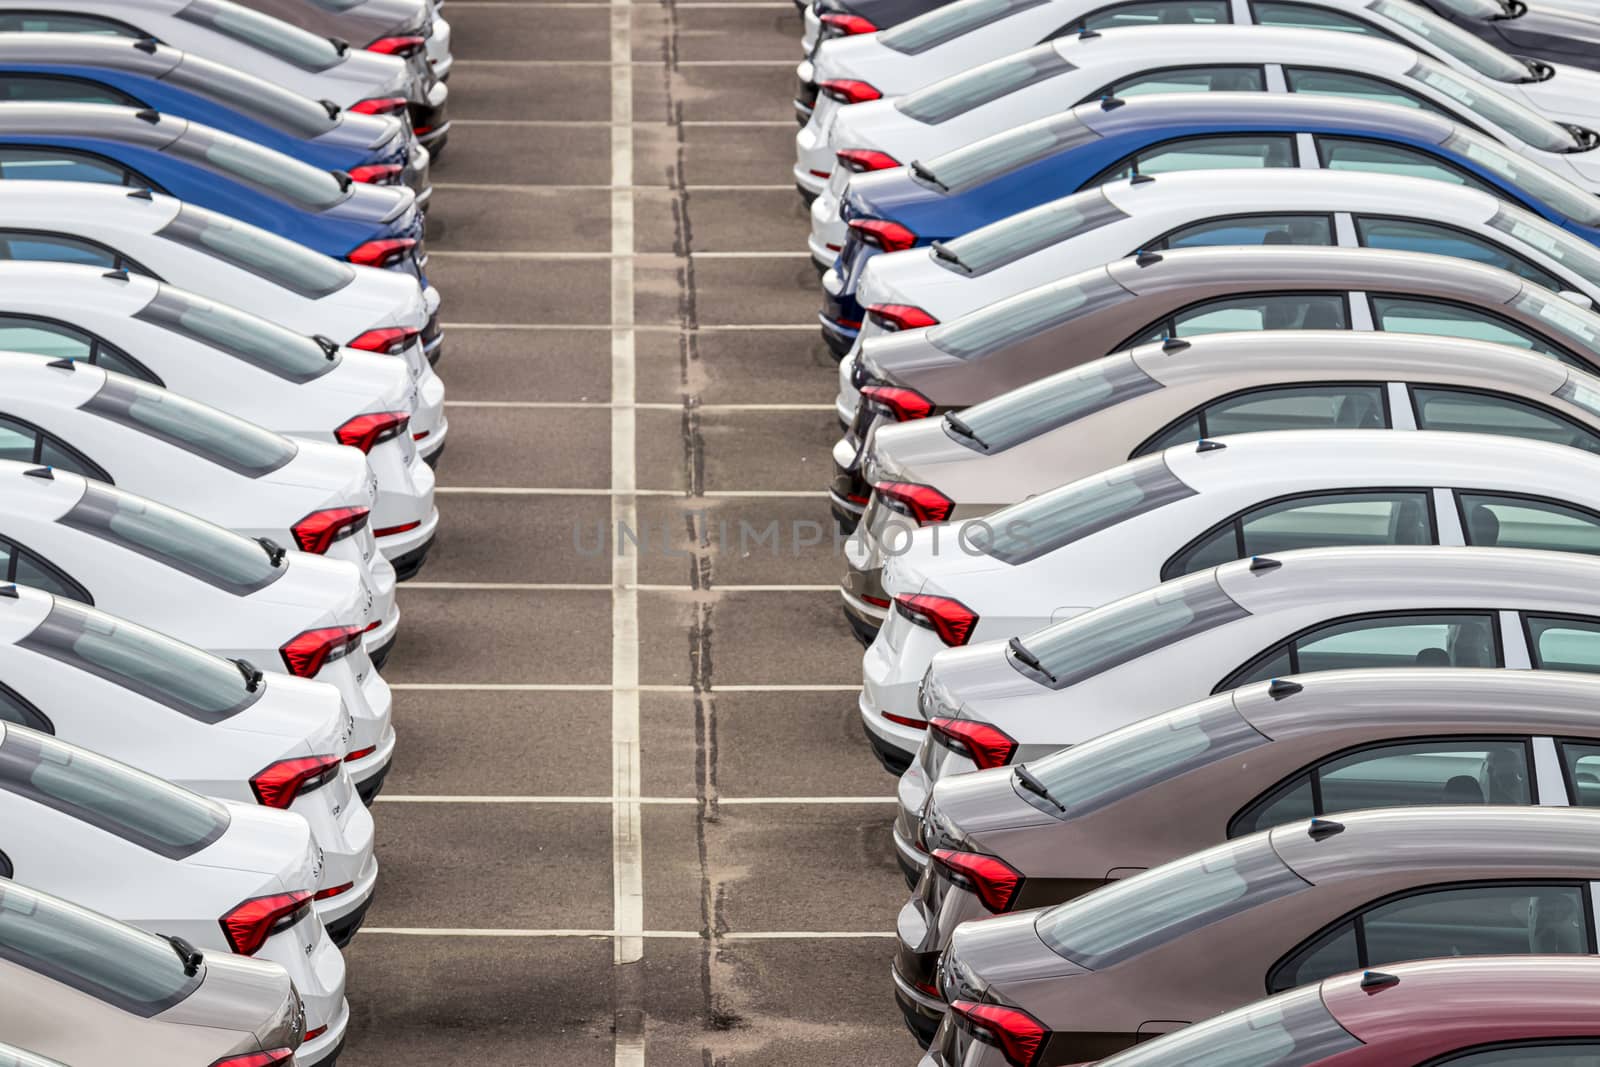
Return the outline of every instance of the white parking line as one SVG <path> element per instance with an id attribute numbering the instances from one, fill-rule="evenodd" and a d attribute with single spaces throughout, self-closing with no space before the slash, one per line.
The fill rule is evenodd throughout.
<path id="1" fill-rule="evenodd" d="M 634 803 L 647 806 L 693 806 L 701 802 L 695 797 L 558 796 L 484 795 L 413 795 L 384 793 L 378 796 L 375 802 L 416 804 L 555 805 L 606 805 L 618 803 Z M 749 806 L 861 806 L 897 804 L 899 799 L 895 795 L 838 797 L 728 797 L 719 795 L 716 802 L 720 805 Z"/>

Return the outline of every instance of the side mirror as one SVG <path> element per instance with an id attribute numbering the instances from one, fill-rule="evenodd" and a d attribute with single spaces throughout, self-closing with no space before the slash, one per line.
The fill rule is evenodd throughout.
<path id="1" fill-rule="evenodd" d="M 1561 298 L 1574 305 L 1586 310 L 1594 310 L 1595 306 L 1594 300 L 1585 294 L 1574 291 L 1561 291 L 1559 294 Z"/>

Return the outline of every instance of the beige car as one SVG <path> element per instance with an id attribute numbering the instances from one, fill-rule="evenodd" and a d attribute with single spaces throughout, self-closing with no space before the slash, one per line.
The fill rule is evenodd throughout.
<path id="1" fill-rule="evenodd" d="M 76 1067 L 292 1067 L 304 1034 L 305 1012 L 286 971 L 280 966 L 229 953 L 202 953 L 184 939 L 158 936 L 0 878 L 0 1035 L 8 1041 Z"/>

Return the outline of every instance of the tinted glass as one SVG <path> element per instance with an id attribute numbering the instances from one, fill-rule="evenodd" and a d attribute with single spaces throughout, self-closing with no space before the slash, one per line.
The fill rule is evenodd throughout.
<path id="1" fill-rule="evenodd" d="M 164 76 L 163 80 L 223 103 L 290 134 L 306 138 L 314 138 L 338 126 L 340 120 L 314 99 L 285 89 L 273 83 L 190 54 L 186 56 L 180 65 Z"/>
<path id="2" fill-rule="evenodd" d="M 946 415 L 947 434 L 959 443 L 992 455 L 1098 412 L 1162 388 L 1139 368 L 1131 355 L 1125 353 L 1084 364 L 965 409 L 953 418 Z"/>
<path id="3" fill-rule="evenodd" d="M 1554 291 L 1568 288 L 1552 275 L 1499 245 L 1462 230 L 1435 223 L 1386 218 L 1356 217 L 1355 222 L 1360 243 L 1364 247 L 1435 254 L 1482 263 L 1508 271 Z"/>
<path id="4" fill-rule="evenodd" d="M 1054 45 L 1048 43 L 946 78 L 897 99 L 895 105 L 898 110 L 912 119 L 928 124 L 939 124 L 1008 95 L 1020 89 L 1073 69 L 1073 65 L 1062 58 Z"/>
<path id="5" fill-rule="evenodd" d="M 36 453 L 37 431 L 30 427 L 0 416 L 0 460 L 29 463 L 36 461 Z"/>
<path id="6" fill-rule="evenodd" d="M 355 278 L 355 270 L 347 264 L 261 229 L 191 205 L 185 204 L 173 221 L 156 235 L 197 250 L 309 298 L 318 299 L 342 289 Z"/>
<path id="7" fill-rule="evenodd" d="M 1600 286 L 1600 249 L 1535 215 L 1512 205 L 1504 204 L 1489 222 L 1490 226 L 1537 250 L 1568 269 L 1576 276 L 1594 285 Z"/>
<path id="8" fill-rule="evenodd" d="M 1560 742 L 1559 747 L 1572 793 L 1571 799 L 1575 805 L 1585 807 L 1600 807 L 1600 745 L 1575 742 Z"/>
<path id="9" fill-rule="evenodd" d="M 1315 629 L 1273 649 L 1244 670 L 1229 678 L 1220 688 L 1232 688 L 1286 674 L 1325 670 L 1410 667 L 1493 667 L 1501 665 L 1494 618 L 1486 614 L 1423 614 L 1378 616 L 1339 622 Z"/>
<path id="10" fill-rule="evenodd" d="M 1394 296 L 1371 296 L 1371 302 L 1376 328 L 1391 332 L 1440 335 L 1492 342 L 1530 350 L 1572 362 L 1571 358 L 1550 342 L 1490 312 L 1474 307 L 1418 298 Z"/>
<path id="11" fill-rule="evenodd" d="M 1133 162 L 1101 176 L 1101 181 L 1130 177 L 1135 174 L 1155 175 L 1181 171 L 1206 170 L 1283 168 L 1296 166 L 1292 138 L 1272 135 L 1230 136 L 1190 137 L 1138 153 Z"/>
<path id="12" fill-rule="evenodd" d="M 1185 934 L 1306 888 L 1308 884 L 1286 867 L 1265 840 L 1255 839 L 1216 847 L 1108 885 L 1071 902 L 1044 911 L 1035 922 L 1038 935 L 1053 952 L 1090 970 L 1104 969 Z"/>
<path id="13" fill-rule="evenodd" d="M 290 439 L 175 393 L 127 378 L 108 375 L 104 386 L 81 408 L 156 438 L 248 477 L 259 477 L 285 466 L 297 453 L 297 447 Z"/>
<path id="14" fill-rule="evenodd" d="M 1527 616 L 1525 622 L 1529 635 L 1533 664 L 1535 668 L 1600 674 L 1600 621 Z"/>
<path id="15" fill-rule="evenodd" d="M 1229 827 L 1229 837 L 1242 836 L 1287 823 L 1310 818 L 1318 814 L 1310 773 L 1299 776 L 1277 789 L 1236 818 Z"/>
<path id="16" fill-rule="evenodd" d="M 41 734 L 8 728 L 0 748 L 0 787 L 90 824 L 169 859 L 181 859 L 193 855 L 218 839 L 230 824 L 226 807 L 168 782 L 83 749 L 73 747 Z"/>
<path id="17" fill-rule="evenodd" d="M 1340 330 L 1349 328 L 1344 295 L 1337 293 L 1298 293 L 1278 295 L 1243 295 L 1226 297 L 1185 309 L 1147 331 L 1137 339 L 1139 343 L 1154 342 L 1167 336 L 1190 337 L 1225 332 L 1309 329 Z"/>
<path id="18" fill-rule="evenodd" d="M 280 198 L 305 211 L 320 212 L 339 204 L 350 195 L 331 172 L 316 168 L 284 154 L 212 128 L 190 125 L 181 136 L 163 151 L 204 163 L 238 181 Z"/>
<path id="19" fill-rule="evenodd" d="M 124 168 L 105 160 L 64 150 L 10 146 L 0 146 L 0 179 L 11 180 L 70 181 L 121 185 L 126 184 L 129 174 Z"/>
<path id="20" fill-rule="evenodd" d="M 280 20 L 239 5 L 208 0 L 195 0 L 178 13 L 178 17 L 210 28 L 303 69 L 317 71 L 328 69 L 342 62 L 340 50 L 330 39 L 307 32 Z"/>
<path id="21" fill-rule="evenodd" d="M 153 300 L 135 316 L 139 319 L 184 335 L 229 354 L 280 378 L 295 382 L 305 382 L 321 376 L 337 365 L 338 357 L 330 358 L 321 346 L 311 338 L 227 306 L 163 285 Z"/>
<path id="22" fill-rule="evenodd" d="M 17 645 L 96 675 L 205 723 L 222 722 L 254 704 L 265 690 L 266 683 L 259 684 L 253 692 L 247 691 L 242 675 L 233 663 L 168 637 L 96 611 L 57 599 L 48 617 Z"/>
<path id="23" fill-rule="evenodd" d="M 58 234 L 0 231 L 0 254 L 7 260 L 73 263 L 115 269 L 118 265 L 118 256 L 109 250 L 85 240 Z"/>
<path id="24" fill-rule="evenodd" d="M 1480 166 L 1513 188 L 1520 190 L 1540 201 L 1556 213 L 1589 226 L 1600 225 L 1600 200 L 1535 161 L 1517 156 L 1498 144 L 1472 132 L 1458 128 L 1442 144 L 1442 149 L 1455 152 Z"/>
<path id="25" fill-rule="evenodd" d="M 1498 189 L 1475 177 L 1471 177 L 1444 160 L 1424 151 L 1398 145 L 1322 136 L 1317 136 L 1316 141 L 1322 166 L 1326 169 L 1400 175 L 1447 182 L 1486 191 L 1497 197 L 1502 195 Z"/>
<path id="26" fill-rule="evenodd" d="M 1307 386 L 1292 386 L 1254 390 L 1220 400 L 1180 420 L 1139 450 L 1141 454 L 1204 437 L 1288 429 L 1387 428 L 1390 424 L 1382 385 L 1351 383 Z"/>
<path id="27" fill-rule="evenodd" d="M 1594 312 L 1577 306 L 1549 291 L 1525 289 L 1511 301 L 1512 306 L 1535 320 L 1545 332 L 1585 357 L 1590 367 L 1600 362 L 1600 318 Z"/>
<path id="28" fill-rule="evenodd" d="M 992 513 L 986 520 L 990 532 L 972 541 L 992 557 L 1013 565 L 1025 563 L 1090 535 L 1193 494 L 1194 490 L 1172 474 L 1161 456 L 1152 456 L 1091 476 Z"/>
<path id="29" fill-rule="evenodd" d="M 93 353 L 93 344 L 88 335 L 75 329 L 58 324 L 10 316 L 0 316 L 0 349 L 75 360 L 89 360 Z"/>
<path id="30" fill-rule="evenodd" d="M 1440 109 L 1417 94 L 1402 90 L 1390 82 L 1366 75 L 1327 70 L 1284 68 L 1289 91 L 1303 94 L 1345 97 L 1393 104 L 1441 113 Z"/>
<path id="31" fill-rule="evenodd" d="M 1577 1041 L 1563 1041 L 1542 1046 L 1531 1044 L 1520 1044 L 1514 1047 L 1503 1047 L 1463 1053 L 1440 1062 L 1439 1067 L 1543 1067 L 1600 1067 L 1600 1041 L 1581 1040 Z"/>
<path id="32" fill-rule="evenodd" d="M 80 602 L 93 602 L 82 586 L 64 575 L 56 568 L 46 563 L 33 553 L 8 543 L 7 548 L 11 570 L 10 580 L 22 585 Z"/>
<path id="33" fill-rule="evenodd" d="M 1422 7 L 1403 0 L 1373 0 L 1368 9 L 1395 26 L 1402 27 L 1424 42 L 1421 50 L 1452 58 L 1493 81 L 1515 84 L 1531 80 L 1532 72 L 1528 66 L 1470 33 L 1455 26 Z"/>
<path id="34" fill-rule="evenodd" d="M 1503 495 L 1459 493 L 1458 497 L 1468 544 L 1492 547 L 1508 547 L 1600 555 L 1600 515 L 1554 502 Z"/>
<path id="35" fill-rule="evenodd" d="M 52 727 L 32 705 L 6 686 L 0 685 L 0 721 L 23 726 L 45 733 L 51 732 Z M 10 550 L 8 546 L 0 546 L 0 559 Z"/>
<path id="36" fill-rule="evenodd" d="M 1470 82 L 1454 72 L 1430 60 L 1422 60 L 1407 74 L 1408 78 L 1427 86 L 1465 109 L 1470 116 L 1504 131 L 1520 142 L 1546 152 L 1558 153 L 1582 150 L 1582 146 L 1569 130 L 1518 103 L 1495 89 Z"/>
<path id="37" fill-rule="evenodd" d="M 918 54 L 953 40 L 964 34 L 1044 2 L 1044 0 L 961 0 L 902 23 L 878 35 L 878 42 L 885 47 L 906 54 Z"/>
<path id="38" fill-rule="evenodd" d="M 139 102 L 107 86 L 82 79 L 39 75 L 13 75 L 0 76 L 0 101 L 40 101 L 105 104 L 119 106 L 134 106 Z"/>
<path id="39" fill-rule="evenodd" d="M 1187 67 L 1148 72 L 1125 79 L 1106 87 L 1102 94 L 1121 98 L 1160 93 L 1225 91 L 1230 92 L 1265 91 L 1265 77 L 1262 68 L 1255 66 L 1216 66 L 1212 67 Z"/>
<path id="40" fill-rule="evenodd" d="M 1478 886 L 1421 893 L 1375 907 L 1362 916 L 1367 966 L 1379 966 L 1398 961 L 1466 955 L 1581 954 L 1590 951 L 1589 925 L 1583 891 L 1577 886 L 1523 886 Z"/>
<path id="41" fill-rule="evenodd" d="M 1498 804 L 1531 805 L 1527 747 L 1520 741 L 1419 742 L 1369 749 L 1325 763 L 1316 771 L 1321 793 L 1320 814 L 1375 808 L 1409 806 Z"/>
<path id="42" fill-rule="evenodd" d="M 1354 923 L 1344 923 L 1325 935 L 1312 945 L 1277 967 L 1269 978 L 1269 991 L 1273 992 L 1303 986 L 1337 974 L 1359 969 L 1361 965 Z"/>
<path id="43" fill-rule="evenodd" d="M 1076 194 L 1012 216 L 940 244 L 949 256 L 930 254 L 934 263 L 970 276 L 979 276 L 1038 251 L 1128 217 L 1108 200 L 1102 189 L 1095 189 Z"/>
<path id="44" fill-rule="evenodd" d="M 935 182 L 944 192 L 954 192 L 988 181 L 1056 152 L 1098 140 L 1099 136 L 1069 112 L 1046 120 L 1026 124 L 935 157 L 923 164 L 923 180 Z"/>
<path id="45" fill-rule="evenodd" d="M 1255 0 L 1249 5 L 1256 24 L 1267 26 L 1314 29 L 1353 33 L 1393 40 L 1393 36 L 1370 23 L 1333 9 L 1276 0 Z"/>
<path id="46" fill-rule="evenodd" d="M 1413 406 L 1420 429 L 1484 433 L 1520 437 L 1560 444 L 1600 453 L 1600 438 L 1592 431 L 1573 422 L 1554 412 L 1514 398 L 1450 389 L 1412 387 Z"/>
<path id="47" fill-rule="evenodd" d="M 91 15 L 82 15 L 63 12 L 21 12 L 0 14 L 0 32 L 46 32 L 83 33 L 135 37 L 144 36 L 139 31 L 125 24 L 112 19 Z"/>
<path id="48" fill-rule="evenodd" d="M 1427 493 L 1418 491 L 1328 494 L 1276 502 L 1243 514 L 1193 548 L 1180 552 L 1163 571 L 1164 580 L 1234 559 L 1316 547 L 1434 544 L 1435 538 Z"/>
<path id="49" fill-rule="evenodd" d="M 945 324 L 930 328 L 925 336 L 928 342 L 941 351 L 960 359 L 977 359 L 1006 347 L 1059 327 L 1096 310 L 1133 299 L 1132 294 L 1114 282 L 1103 269 L 1088 274 L 1041 286 L 986 306 Z"/>
<path id="50" fill-rule="evenodd" d="M 1101 30 L 1117 28 L 1178 24 L 1223 24 L 1230 21 L 1228 4 L 1223 0 L 1137 0 L 1133 2 L 1114 5 L 1092 13 L 1072 24 L 1069 30 Z"/>
<path id="51" fill-rule="evenodd" d="M 1338 1054 L 1360 1048 L 1362 1043 L 1341 1027 L 1325 1007 L 1318 991 L 1308 991 L 1257 1004 L 1188 1026 L 1156 1043 L 1147 1043 L 1097 1062 L 1097 1067 L 1273 1067 L 1310 1067 Z"/>
<path id="52" fill-rule="evenodd" d="M 1181 248 L 1219 246 L 1292 245 L 1332 246 L 1335 242 L 1331 218 L 1325 215 L 1261 215 L 1212 219 L 1190 225 L 1172 233 L 1149 246 L 1156 248 Z"/>

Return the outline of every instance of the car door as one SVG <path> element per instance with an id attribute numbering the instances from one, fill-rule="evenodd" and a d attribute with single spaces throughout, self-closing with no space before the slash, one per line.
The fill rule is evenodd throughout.
<path id="1" fill-rule="evenodd" d="M 1135 458 L 1170 447 L 1216 436 L 1278 430 L 1315 429 L 1373 429 L 1394 427 L 1385 386 L 1377 382 L 1337 382 L 1256 387 L 1219 397 L 1171 422 L 1134 449 L 1129 458 Z"/>
<path id="2" fill-rule="evenodd" d="M 1080 187 L 1087 188 L 1134 176 L 1197 170 L 1292 168 L 1300 164 L 1293 134 L 1257 134 L 1219 134 L 1177 138 L 1147 146 L 1119 160 Z"/>
<path id="3" fill-rule="evenodd" d="M 1407 389 L 1417 429 L 1491 434 L 1525 438 L 1577 448 L 1600 454 L 1600 434 L 1560 413 L 1527 400 L 1485 390 L 1435 385 L 1408 385 Z"/>
<path id="4" fill-rule="evenodd" d="M 1115 351 L 1170 338 L 1182 338 L 1224 332 L 1309 329 L 1326 330 L 1351 329 L 1351 317 L 1347 295 L 1344 291 L 1279 293 L 1268 290 L 1260 293 L 1235 294 L 1193 304 L 1150 324 L 1111 350 Z"/>
<path id="5" fill-rule="evenodd" d="M 1290 674 L 1343 669 L 1415 667 L 1498 667 L 1506 665 L 1497 617 L 1494 611 L 1418 611 L 1377 613 L 1329 620 L 1306 629 L 1262 651 L 1217 685 L 1214 693 Z M 1597 623 L 1594 657 L 1600 671 L 1600 619 Z"/>

